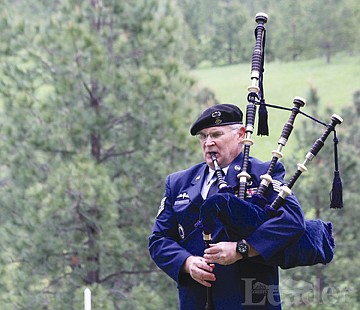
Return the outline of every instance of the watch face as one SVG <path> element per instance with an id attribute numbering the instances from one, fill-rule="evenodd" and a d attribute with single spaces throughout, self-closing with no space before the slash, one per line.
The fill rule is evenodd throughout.
<path id="1" fill-rule="evenodd" d="M 241 242 L 238 246 L 238 251 L 241 253 L 246 253 L 248 250 L 248 248 L 246 244 L 242 243 Z"/>

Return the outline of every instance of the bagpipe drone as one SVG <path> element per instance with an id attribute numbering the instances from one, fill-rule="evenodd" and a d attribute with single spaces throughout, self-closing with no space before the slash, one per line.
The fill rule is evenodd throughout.
<path id="1" fill-rule="evenodd" d="M 216 160 L 216 155 L 212 156 L 218 182 L 219 192 L 205 200 L 200 209 L 200 214 L 197 226 L 203 230 L 204 241 L 207 245 L 211 240 L 211 233 L 220 220 L 231 242 L 244 239 L 257 229 L 260 225 L 277 214 L 278 210 L 286 201 L 286 197 L 291 194 L 291 189 L 302 173 L 307 171 L 307 166 L 323 147 L 325 141 L 332 131 L 334 134 L 335 158 L 335 175 L 332 193 L 331 208 L 342 208 L 341 183 L 338 170 L 337 151 L 336 147 L 337 141 L 335 127 L 343 121 L 341 117 L 335 114 L 331 116 L 330 122 L 326 124 L 300 111 L 305 104 L 305 100 L 298 96 L 293 101 L 294 105 L 292 109 L 266 104 L 264 99 L 263 82 L 263 74 L 265 35 L 265 25 L 268 19 L 267 15 L 263 13 L 257 13 L 255 20 L 257 24 L 255 31 L 256 42 L 252 57 L 251 84 L 248 89 L 246 113 L 245 134 L 243 141 L 243 160 L 241 171 L 238 176 L 239 180 L 239 187 L 237 191 L 229 187 L 225 181 L 221 170 Z M 326 130 L 314 143 L 306 155 L 303 163 L 297 165 L 297 170 L 288 182 L 281 187 L 281 191 L 273 202 L 268 203 L 265 194 L 272 181 L 272 174 L 278 160 L 283 156 L 281 152 L 287 141 L 292 131 L 295 119 L 298 114 L 302 114 L 326 126 Z M 327 264 L 333 259 L 335 243 L 332 234 L 332 224 L 318 220 L 305 220 L 305 232 L 297 242 L 285 248 L 283 252 L 270 259 L 267 264 L 279 266 L 284 269 L 292 268 L 298 266 L 309 266 L 320 263 Z M 258 135 L 268 135 L 266 106 L 291 110 L 291 114 L 287 122 L 284 126 L 278 142 L 278 149 L 272 152 L 273 156 L 266 174 L 261 176 L 261 182 L 257 192 L 249 201 L 245 201 L 246 186 L 250 178 L 248 168 L 250 147 L 254 143 L 250 136 L 253 134 L 257 104 L 259 107 L 259 120 Z"/>

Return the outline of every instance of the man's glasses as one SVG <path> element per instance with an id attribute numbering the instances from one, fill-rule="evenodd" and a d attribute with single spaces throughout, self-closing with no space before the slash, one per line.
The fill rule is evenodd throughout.
<path id="1" fill-rule="evenodd" d="M 207 141 L 208 137 L 213 141 L 220 139 L 226 132 L 218 131 L 214 131 L 216 132 L 212 132 L 208 134 L 207 134 L 200 132 L 196 135 L 201 142 Z M 229 132 L 236 129 L 231 129 L 231 130 L 227 132 Z"/>

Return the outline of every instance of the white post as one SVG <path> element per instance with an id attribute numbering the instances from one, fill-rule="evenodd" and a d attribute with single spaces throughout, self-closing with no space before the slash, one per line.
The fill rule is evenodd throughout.
<path id="1" fill-rule="evenodd" d="M 84 291 L 84 310 L 91 310 L 91 292 L 89 288 L 86 288 Z"/>

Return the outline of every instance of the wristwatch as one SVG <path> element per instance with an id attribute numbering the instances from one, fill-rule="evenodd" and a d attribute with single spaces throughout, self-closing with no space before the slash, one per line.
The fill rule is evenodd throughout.
<path id="1" fill-rule="evenodd" d="M 249 247 L 245 241 L 243 240 L 237 242 L 236 251 L 237 252 L 241 254 L 243 259 L 247 259 L 248 257 Z"/>

